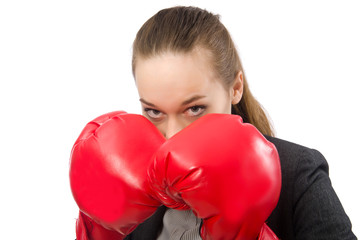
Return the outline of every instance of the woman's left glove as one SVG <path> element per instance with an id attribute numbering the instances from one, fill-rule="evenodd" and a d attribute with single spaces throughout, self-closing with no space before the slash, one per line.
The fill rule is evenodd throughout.
<path id="1" fill-rule="evenodd" d="M 195 121 L 184 129 L 173 136 L 164 143 L 156 153 L 154 163 L 148 172 L 151 184 L 160 201 L 168 207 L 181 210 L 186 209 L 191 209 L 197 217 L 203 219 L 201 231 L 201 237 L 208 240 L 233 239 L 253 240 L 258 239 L 275 239 L 270 237 L 268 229 L 264 223 L 278 202 L 281 186 L 281 171 L 278 153 L 274 145 L 266 140 L 264 136 L 251 124 L 244 124 L 239 116 L 227 114 L 208 114 Z"/>
<path id="2" fill-rule="evenodd" d="M 124 112 L 113 112 L 101 116 L 88 123 L 73 146 L 70 163 L 70 183 L 73 196 L 81 212 L 77 224 L 77 239 L 102 240 L 108 240 L 110 235 L 122 239 L 131 232 L 142 222 L 152 215 L 161 204 L 153 198 L 147 180 L 147 170 L 152 160 L 152 156 L 159 148 L 165 140 L 163 136 L 154 125 L 143 116 L 134 114 L 128 114 Z"/>

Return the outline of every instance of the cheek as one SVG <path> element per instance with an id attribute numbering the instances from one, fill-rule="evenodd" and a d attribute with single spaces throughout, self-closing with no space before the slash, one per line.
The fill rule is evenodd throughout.
<path id="1" fill-rule="evenodd" d="M 227 114 L 231 114 L 231 111 L 232 107 L 230 103 L 226 103 L 226 102 L 222 104 L 221 103 L 216 106 L 210 113 L 216 113 Z"/>
<path id="2" fill-rule="evenodd" d="M 216 93 L 212 99 L 213 104 L 211 105 L 213 106 L 212 109 L 209 109 L 214 113 L 218 113 L 231 114 L 232 102 L 231 98 L 228 93 L 224 89 L 223 91 L 219 91 Z"/>

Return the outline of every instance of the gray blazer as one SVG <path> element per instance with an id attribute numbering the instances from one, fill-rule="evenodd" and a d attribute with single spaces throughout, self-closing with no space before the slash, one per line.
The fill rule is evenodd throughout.
<path id="1" fill-rule="evenodd" d="M 353 233 L 351 223 L 342 206 L 331 184 L 328 171 L 328 165 L 322 154 L 315 150 L 304 147 L 296 144 L 272 137 L 266 136 L 267 139 L 275 145 L 278 151 L 280 159 L 282 172 L 282 187 L 279 201 L 276 207 L 266 222 L 276 235 L 281 239 L 357 239 Z M 145 240 L 156 239 L 162 227 L 162 222 L 166 207 L 163 206 L 158 209 L 154 215 L 141 224 L 129 235 L 124 239 L 131 240 Z"/>

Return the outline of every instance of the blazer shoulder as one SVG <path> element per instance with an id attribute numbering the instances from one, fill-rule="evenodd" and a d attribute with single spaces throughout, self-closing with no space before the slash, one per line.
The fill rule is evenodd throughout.
<path id="1" fill-rule="evenodd" d="M 291 212 L 297 202 L 306 191 L 319 180 L 322 179 L 330 183 L 329 174 L 329 167 L 327 162 L 323 155 L 319 151 L 291 142 L 277 138 L 268 136 L 265 136 L 267 140 L 274 144 L 278 152 L 279 156 L 282 175 L 282 188 L 280 197 L 280 201 L 285 203 L 282 205 L 288 204 Z"/>
<path id="2" fill-rule="evenodd" d="M 288 141 L 274 137 L 269 136 L 265 136 L 266 139 L 275 145 L 279 155 L 282 167 L 295 168 L 303 168 L 303 166 L 308 166 L 312 168 L 318 168 L 322 167 L 322 169 L 328 173 L 328 164 L 324 156 L 318 150 L 314 149 L 298 144 Z"/>

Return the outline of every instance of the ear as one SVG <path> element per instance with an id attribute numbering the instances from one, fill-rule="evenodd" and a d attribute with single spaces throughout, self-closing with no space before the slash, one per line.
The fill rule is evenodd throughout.
<path id="1" fill-rule="evenodd" d="M 231 89 L 232 93 L 232 104 L 234 105 L 240 102 L 241 98 L 242 98 L 243 90 L 243 75 L 242 71 L 239 71 L 238 74 L 237 74 Z"/>

